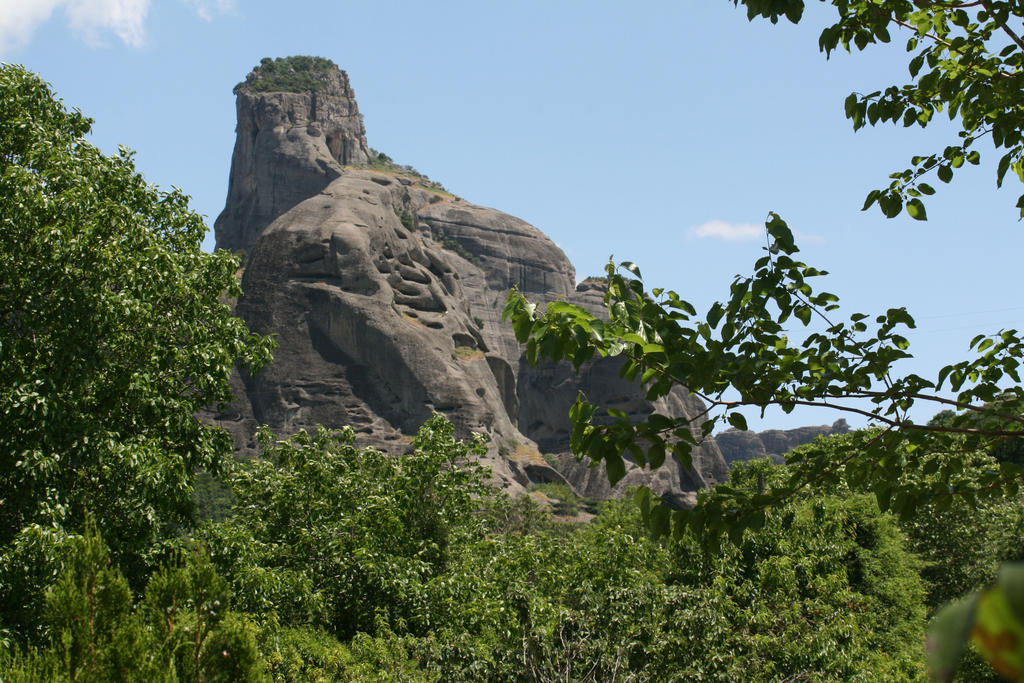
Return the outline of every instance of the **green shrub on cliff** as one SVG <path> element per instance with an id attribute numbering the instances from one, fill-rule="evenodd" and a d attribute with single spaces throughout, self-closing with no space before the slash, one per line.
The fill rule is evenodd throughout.
<path id="1" fill-rule="evenodd" d="M 266 57 L 262 59 L 260 64 L 254 68 L 245 81 L 238 83 L 234 89 L 235 94 L 243 89 L 252 92 L 278 91 L 293 92 L 318 91 L 326 86 L 326 75 L 338 69 L 337 65 L 329 59 L 312 56 L 291 56 L 273 59 Z"/>

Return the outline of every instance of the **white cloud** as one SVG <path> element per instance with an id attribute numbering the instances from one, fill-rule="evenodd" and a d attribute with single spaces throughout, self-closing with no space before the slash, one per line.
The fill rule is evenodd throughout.
<path id="1" fill-rule="evenodd" d="M 211 21 L 213 17 L 214 12 L 221 14 L 227 13 L 233 8 L 234 4 L 233 0 L 183 0 L 181 1 L 190 6 L 195 10 L 199 17 L 207 21 Z"/>
<path id="2" fill-rule="evenodd" d="M 765 232 L 764 225 L 744 223 L 731 223 L 716 219 L 691 228 L 688 232 L 689 236 L 700 238 L 714 238 L 732 242 L 739 241 L 750 241 L 764 238 Z"/>
<path id="3" fill-rule="evenodd" d="M 144 46 L 146 37 L 145 24 L 151 0 L 0 0 L 0 55 L 6 55 L 27 46 L 37 29 L 53 17 L 55 10 L 62 9 L 75 36 L 91 45 L 101 45 L 105 34 L 112 33 L 127 46 L 137 48 Z M 215 14 L 224 14 L 233 9 L 234 0 L 180 0 L 195 11 L 200 18 L 210 22 Z"/>
<path id="4" fill-rule="evenodd" d="M 110 30 L 126 45 L 137 48 L 142 46 L 145 41 L 144 24 L 150 0 L 65 0 L 65 11 L 72 29 L 77 35 L 88 43 L 94 45 L 102 44 L 101 33 L 105 30 Z"/>
<path id="5" fill-rule="evenodd" d="M 826 239 L 822 236 L 814 234 L 806 233 L 801 231 L 793 230 L 797 244 L 810 244 L 821 245 L 826 243 Z"/>
<path id="6" fill-rule="evenodd" d="M 0 55 L 19 49 L 28 43 L 31 36 L 39 26 L 50 18 L 55 7 L 61 4 L 62 0 L 0 0 Z"/>

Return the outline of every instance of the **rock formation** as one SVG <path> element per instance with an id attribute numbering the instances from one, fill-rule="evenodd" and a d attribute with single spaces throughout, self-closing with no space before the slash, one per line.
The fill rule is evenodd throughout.
<path id="1" fill-rule="evenodd" d="M 482 432 L 492 439 L 488 459 L 498 481 L 515 491 L 532 481 L 564 481 L 585 496 L 603 498 L 621 493 L 627 485 L 644 484 L 681 506 L 692 502 L 695 489 L 723 480 L 728 469 L 716 446 L 709 442 L 694 454 L 694 468 L 685 472 L 673 460 L 654 472 L 633 467 L 616 489 L 609 489 L 603 469 L 576 463 L 568 451 L 568 408 L 581 387 L 592 399 L 639 416 L 658 410 L 672 415 L 697 414 L 702 405 L 682 391 L 652 405 L 637 385 L 619 379 L 615 359 L 587 363 L 577 377 L 568 364 L 528 367 L 511 328 L 499 319 L 507 293 L 514 286 L 536 301 L 564 299 L 597 311 L 601 306 L 601 286 L 591 280 L 575 287 L 575 271 L 562 251 L 539 230 L 515 217 L 461 200 L 421 177 L 371 159 L 354 96 L 344 72 L 333 69 L 315 92 L 283 92 L 245 87 L 257 80 L 254 73 L 236 89 L 238 126 L 226 207 L 216 222 L 217 247 L 246 250 L 249 257 L 236 310 L 255 332 L 277 335 L 276 361 L 254 378 L 237 379 L 237 401 L 213 419 L 234 433 L 241 451 L 250 451 L 256 424 L 267 424 L 284 435 L 317 424 L 354 427 L 363 443 L 400 452 L 432 410 L 446 414 L 461 433 Z"/>
<path id="2" fill-rule="evenodd" d="M 714 436 L 725 461 L 729 463 L 767 457 L 778 463 L 784 462 L 784 455 L 798 446 L 812 442 L 817 437 L 849 432 L 849 426 L 845 419 L 840 419 L 831 425 L 802 427 L 789 430 L 768 430 L 760 432 L 745 430 L 730 429 Z"/>
<path id="3" fill-rule="evenodd" d="M 299 203 L 319 193 L 333 180 L 340 176 L 342 165 L 367 163 L 369 156 L 364 125 L 346 73 L 335 68 L 322 74 L 323 87 L 314 91 L 291 92 L 273 91 L 252 91 L 248 85 L 256 81 L 256 70 L 236 88 L 237 129 L 226 207 L 216 222 L 217 247 L 231 250 L 245 249 L 274 220 Z"/>

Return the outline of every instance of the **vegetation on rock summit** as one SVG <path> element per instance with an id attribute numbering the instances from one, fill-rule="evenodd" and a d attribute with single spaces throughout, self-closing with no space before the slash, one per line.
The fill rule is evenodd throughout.
<path id="1" fill-rule="evenodd" d="M 245 81 L 238 83 L 232 91 L 237 94 L 241 90 L 252 92 L 280 91 L 289 92 L 314 92 L 324 89 L 327 84 L 326 76 L 340 69 L 332 60 L 313 56 L 290 56 L 273 59 L 266 57 L 250 72 Z"/>

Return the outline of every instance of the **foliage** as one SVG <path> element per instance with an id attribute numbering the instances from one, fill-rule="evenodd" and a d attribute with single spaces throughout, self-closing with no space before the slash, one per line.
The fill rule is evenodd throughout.
<path id="1" fill-rule="evenodd" d="M 641 508 L 626 501 L 605 502 L 592 524 L 551 525 L 527 497 L 512 501 L 479 484 L 480 471 L 457 468 L 474 446 L 453 440 L 451 424 L 437 415 L 420 431 L 412 454 L 396 457 L 352 446 L 352 431 L 303 433 L 281 442 L 264 433 L 264 454 L 274 460 L 240 464 L 230 477 L 236 493 L 233 517 L 202 529 L 203 546 L 184 539 L 149 580 L 142 597 L 134 606 L 127 584 L 94 532 L 73 540 L 56 582 L 47 593 L 49 640 L 0 660 L 0 677 L 11 681 L 80 680 L 407 680 L 411 681 L 540 680 L 908 680 L 920 675 L 924 587 L 894 523 L 866 496 L 803 495 L 766 514 L 764 526 L 714 557 L 690 533 L 677 541 L 653 540 L 643 522 Z M 765 461 L 735 468 L 729 485 L 748 489 L 789 475 Z"/>
<path id="2" fill-rule="evenodd" d="M 935 617 L 929 630 L 929 667 L 939 680 L 952 680 L 960 665 L 960 659 L 968 640 L 992 667 L 1007 680 L 1019 680 L 1024 666 L 1020 644 L 1024 631 L 1024 563 L 1009 563 L 1001 566 L 997 580 L 979 590 L 945 606 Z"/>
<path id="3" fill-rule="evenodd" d="M 369 161 L 360 166 L 379 172 L 411 177 L 415 179 L 418 186 L 444 196 L 452 196 L 441 183 L 432 180 L 412 166 L 399 164 L 386 154 L 370 148 Z"/>
<path id="4" fill-rule="evenodd" d="M 688 537 L 681 546 L 689 553 L 689 562 L 680 562 L 683 578 L 723 589 L 740 611 L 730 629 L 737 643 L 731 647 L 752 649 L 750 665 L 767 674 L 776 666 L 775 678 L 793 674 L 806 667 L 825 678 L 877 680 L 882 679 L 905 680 L 920 676 L 923 614 L 923 585 L 917 573 L 918 562 L 906 549 L 894 519 L 881 513 L 872 497 L 861 495 L 817 495 L 801 497 L 767 513 L 763 527 L 746 534 L 740 544 L 723 550 L 720 556 L 699 555 L 699 542 Z M 768 487 L 788 477 L 787 469 L 763 460 L 734 467 L 727 485 L 756 491 L 764 481 Z"/>
<path id="5" fill-rule="evenodd" d="M 409 651 L 419 647 L 415 638 L 397 636 L 383 624 L 379 625 L 380 634 L 374 637 L 360 632 L 347 643 L 342 643 L 326 631 L 309 627 L 282 627 L 271 614 L 260 629 L 260 650 L 264 655 L 271 677 L 276 681 L 313 681 L 326 683 L 337 681 L 397 681 L 422 682 L 438 680 L 434 672 L 423 668 L 422 663 Z"/>
<path id="6" fill-rule="evenodd" d="M 245 81 L 239 83 L 233 88 L 236 94 L 241 91 L 250 92 L 283 91 L 288 92 L 316 92 L 328 86 L 326 76 L 339 70 L 337 66 L 332 60 L 313 56 L 290 56 L 282 58 L 271 59 L 266 57 L 254 68 Z"/>
<path id="7" fill-rule="evenodd" d="M 476 265 L 480 266 L 482 262 L 480 258 L 469 251 L 463 244 L 453 237 L 447 234 L 443 228 L 432 221 L 429 221 L 425 224 L 427 227 L 426 231 L 434 241 L 442 247 L 457 254 L 464 259 Z"/>
<path id="8" fill-rule="evenodd" d="M 45 618 L 50 638 L 43 646 L 15 652 L 0 659 L 0 676 L 10 681 L 167 681 L 190 680 L 225 681 L 259 681 L 265 678 L 263 662 L 257 649 L 254 627 L 242 616 L 228 611 L 230 594 L 203 551 L 194 548 L 156 573 L 149 582 L 142 603 L 134 610 L 132 596 L 124 575 L 111 564 L 108 548 L 90 523 L 85 535 L 69 539 L 66 567 L 45 594 Z"/>
<path id="9" fill-rule="evenodd" d="M 393 207 L 394 212 L 399 219 L 401 223 L 407 230 L 412 231 L 415 229 L 416 223 L 416 217 L 414 213 L 398 207 Z"/>
<path id="10" fill-rule="evenodd" d="M 1004 150 L 997 166 L 997 185 L 1001 185 L 1009 170 L 1024 182 L 1024 139 L 1021 122 L 1024 111 L 1021 84 L 1024 79 L 1024 40 L 1018 28 L 1024 16 L 1024 7 L 1011 0 L 916 2 L 909 0 L 831 0 L 837 19 L 821 31 L 818 47 L 827 55 L 838 48 L 862 50 L 873 44 L 890 42 L 895 36 L 906 36 L 910 82 L 866 94 L 854 93 L 845 100 L 845 112 L 855 129 L 887 122 L 904 126 L 927 126 L 936 114 L 945 114 L 959 125 L 958 140 L 938 152 L 912 157 L 911 168 L 892 173 L 890 185 L 869 192 L 864 209 L 876 203 L 887 217 L 897 216 L 904 208 L 914 219 L 927 219 L 922 197 L 936 192 L 926 181 L 933 174 L 946 184 L 964 164 L 979 164 L 981 156 L 976 143 L 989 136 L 996 150 Z M 804 0 L 731 0 L 746 6 L 748 18 L 765 17 L 775 23 L 782 16 L 797 24 L 803 16 Z M 1024 218 L 1024 194 L 1016 203 Z"/>
<path id="11" fill-rule="evenodd" d="M 998 462 L 1006 461 L 1020 465 L 1024 465 L 1024 437 L 1018 436 L 1003 436 L 989 445 L 988 453 Z M 971 426 L 976 429 L 985 429 L 986 425 L 983 415 L 970 412 L 959 415 L 950 409 L 939 412 L 928 421 L 929 426 L 947 427 L 954 426 L 958 423 Z"/>
<path id="12" fill-rule="evenodd" d="M 179 190 L 163 193 L 147 185 L 135 169 L 128 151 L 109 158 L 84 140 L 92 123 L 78 112 L 68 112 L 45 83 L 19 66 L 0 66 L 0 98 L 4 103 L 0 134 L 0 366 L 0 624 L 26 629 L 40 608 L 24 602 L 29 595 L 40 596 L 39 572 L 53 571 L 60 535 L 82 528 L 86 507 L 95 511 L 97 525 L 134 582 L 138 580 L 143 549 L 191 520 L 193 475 L 198 467 L 216 473 L 232 447 L 227 433 L 199 422 L 194 415 L 201 407 L 229 400 L 228 378 L 237 361 L 253 370 L 270 359 L 271 341 L 251 334 L 224 300 L 240 292 L 233 275 L 238 262 L 228 253 L 206 254 L 200 248 L 206 227 Z"/>
<path id="13" fill-rule="evenodd" d="M 424 581 L 446 568 L 452 543 L 462 535 L 474 533 L 476 497 L 491 495 L 483 483 L 483 472 L 467 459 L 482 452 L 482 442 L 463 443 L 454 439 L 452 424 L 437 414 L 421 428 L 408 455 L 398 457 L 355 447 L 353 430 L 330 431 L 320 427 L 313 435 L 304 431 L 279 442 L 267 430 L 260 433 L 263 460 L 240 464 L 228 477 L 236 500 L 233 517 L 221 524 L 208 526 L 202 535 L 234 588 L 238 606 L 252 614 L 275 610 L 285 625 L 314 624 L 347 639 L 360 631 L 372 633 L 380 615 L 392 628 L 404 623 L 414 628 L 422 606 Z"/>
<path id="14" fill-rule="evenodd" d="M 907 354 L 898 326 L 914 323 L 900 308 L 879 317 L 871 334 L 860 315 L 792 345 L 782 323 L 827 315 L 836 297 L 815 293 L 807 281 L 820 273 L 796 261 L 792 237 L 782 220 L 770 216 L 768 254 L 702 319 L 674 293 L 645 294 L 636 266 L 625 265 L 633 280 L 609 266 L 609 323 L 556 301 L 543 316 L 519 296 L 506 307 L 531 359 L 569 357 L 578 365 L 595 354 L 627 356 L 625 373 L 646 382 L 652 398 L 684 379 L 738 428 L 737 406 L 833 404 L 863 394 L 883 427 L 799 450 L 779 469 L 762 462 L 736 466 L 728 483 L 703 496 L 695 514 L 677 513 L 674 538 L 652 537 L 647 530 L 667 531 L 672 514 L 639 491 L 640 506 L 607 502 L 591 525 L 550 525 L 528 498 L 512 502 L 484 484 L 485 473 L 471 463 L 483 443 L 455 441 L 451 424 L 437 415 L 422 428 L 409 454 L 397 457 L 355 447 L 353 430 L 302 432 L 284 441 L 262 431 L 262 459 L 224 466 L 225 438 L 194 421 L 195 409 L 226 397 L 226 374 L 238 358 L 256 365 L 268 357 L 268 342 L 249 335 L 220 299 L 236 292 L 234 259 L 197 252 L 202 227 L 179 194 L 162 195 L 142 184 L 126 155 L 108 160 L 82 141 L 89 122 L 62 109 L 39 81 L 6 66 L 0 76 L 11 118 L 0 121 L 0 223 L 0 265 L 0 295 L 10 311 L 0 328 L 0 606 L 2 680 L 615 680 L 905 680 L 920 677 L 926 587 L 919 574 L 930 577 L 932 596 L 985 582 L 998 556 L 1020 551 L 1011 542 L 1020 523 L 1014 458 L 994 462 L 977 452 L 1017 440 L 1022 395 L 1003 386 L 1003 374 L 1017 381 L 1017 333 L 976 340 L 980 358 L 944 369 L 937 382 L 889 376 L 891 363 Z M 625 452 L 644 465 L 673 455 L 685 461 L 702 428 L 655 414 L 637 426 L 612 411 L 608 424 L 589 424 L 597 409 L 581 398 L 574 410 L 573 444 L 617 471 Z M 998 583 L 937 618 L 956 645 L 975 614 L 993 636 L 1016 628 L 1020 575 L 1009 569 Z M 905 419 L 912 401 L 929 401 L 948 379 L 961 412 L 925 429 Z M 922 566 L 880 505 L 900 512 Z M 205 475 L 193 495 L 195 472 L 227 475 L 231 497 Z M 196 499 L 209 523 L 185 537 Z M 969 509 L 958 504 L 1001 493 L 1014 498 Z M 705 552 L 727 528 L 735 541 L 714 555 Z M 991 555 L 975 556 L 975 540 L 984 539 Z M 84 523 L 89 505 L 97 506 L 96 525 Z M 740 393 L 735 402 L 721 393 L 730 385 Z M 999 638 L 980 642 L 992 656 Z"/>
<path id="15" fill-rule="evenodd" d="M 861 498 L 805 498 L 770 513 L 764 527 L 737 547 L 711 557 L 689 533 L 677 542 L 656 542 L 647 535 L 638 508 L 627 501 L 606 502 L 593 523 L 550 532 L 489 536 L 472 544 L 448 573 L 431 580 L 434 661 L 444 680 L 785 680 L 907 680 L 922 673 L 923 590 L 915 564 L 891 518 L 880 514 L 873 500 Z M 761 462 L 750 469 L 738 468 L 733 486 L 750 486 L 760 472 L 772 477 L 785 475 Z"/>
<path id="16" fill-rule="evenodd" d="M 691 511 L 650 505 L 649 491 L 642 496 L 647 522 L 655 532 L 683 536 L 688 528 L 710 548 L 718 548 L 721 535 L 727 532 L 733 544 L 743 544 L 744 531 L 762 528 L 767 514 L 809 487 L 827 490 L 841 484 L 849 490 L 871 492 L 882 509 L 895 511 L 906 521 L 925 511 L 940 515 L 958 505 L 991 505 L 1001 498 L 1018 499 L 1023 469 L 1010 458 L 961 476 L 978 459 L 978 454 L 1019 438 L 1024 397 L 1017 372 L 1023 344 L 1014 330 L 972 340 L 978 357 L 944 367 L 933 382 L 912 374 L 899 378 L 892 371 L 893 362 L 909 356 L 907 340 L 898 331 L 898 325 L 914 326 L 905 309 L 892 309 L 877 317 L 870 332 L 864 315 L 852 314 L 849 323 L 833 322 L 828 316 L 839 300 L 834 295 L 814 292 L 807 279 L 822 273 L 791 258 L 797 251 L 786 223 L 773 214 L 766 225 L 771 240 L 752 277 L 735 279 L 727 303 L 714 303 L 703 318 L 675 293 L 656 290 L 648 296 L 634 264 L 622 264 L 635 278 L 626 277 L 609 264 L 608 322 L 563 302 L 551 302 L 543 314 L 516 292 L 511 293 L 504 314 L 512 319 L 519 341 L 527 343 L 527 360 L 569 358 L 577 367 L 594 355 L 624 355 L 623 375 L 644 383 L 648 399 L 657 399 L 676 386 L 684 386 L 707 402 L 710 419 L 676 418 L 654 413 L 638 424 L 611 408 L 601 423 L 596 418 L 598 407 L 581 395 L 571 410 L 573 451 L 604 464 L 613 483 L 623 476 L 625 456 L 657 468 L 669 453 L 689 468 L 691 448 L 722 418 L 741 430 L 746 425 L 737 407 L 778 405 L 787 411 L 800 404 L 827 407 L 866 415 L 883 427 L 833 442 L 829 448 L 798 450 L 787 456 L 788 476 L 761 487 L 718 486 L 699 495 L 697 507 Z M 907 415 L 917 401 L 951 405 L 961 410 L 942 425 L 917 425 Z M 824 332 L 811 332 L 801 344 L 793 344 L 782 323 L 793 317 L 807 326 L 815 316 L 825 322 Z M 947 381 L 956 398 L 947 399 L 939 395 Z M 964 565 L 961 570 L 975 577 L 979 571 Z"/>
<path id="17" fill-rule="evenodd" d="M 826 485 L 842 479 L 853 489 L 874 492 L 882 509 L 908 516 L 926 503 L 947 510 L 955 500 L 1016 494 L 1022 469 L 1009 461 L 981 473 L 976 480 L 950 484 L 977 450 L 1021 430 L 1024 393 L 1019 386 L 1003 387 L 1006 377 L 1018 381 L 1022 341 L 1013 330 L 973 340 L 979 357 L 944 367 L 933 382 L 916 375 L 894 376 L 892 364 L 911 355 L 899 327 L 915 325 L 906 309 L 890 309 L 869 328 L 866 314 L 852 314 L 849 323 L 831 321 L 828 314 L 838 306 L 836 295 L 815 292 L 808 280 L 823 273 L 792 258 L 798 252 L 788 226 L 773 213 L 766 224 L 771 240 L 751 277 L 735 277 L 727 302 L 713 304 L 704 317 L 674 292 L 659 290 L 647 295 L 635 264 L 622 264 L 629 278 L 608 264 L 607 323 L 583 309 L 560 301 L 549 303 L 544 314 L 517 292 L 511 292 L 505 310 L 532 364 L 542 357 L 571 360 L 577 368 L 595 355 L 625 357 L 621 375 L 642 382 L 651 401 L 682 385 L 705 401 L 709 411 L 692 419 L 655 413 L 635 424 L 622 411 L 607 410 L 608 420 L 596 423 L 597 407 L 581 395 L 571 410 L 573 452 L 605 464 L 612 483 L 624 476 L 624 456 L 654 469 L 670 454 L 689 468 L 691 449 L 723 419 L 741 430 L 747 425 L 737 408 L 821 406 L 867 416 L 885 428 L 841 443 L 844 449 L 790 457 L 792 476 L 769 489 L 748 491 L 719 486 L 713 495 L 704 495 L 695 511 L 656 509 L 652 518 L 655 528 L 666 532 L 673 517 L 678 535 L 686 525 L 703 533 L 713 546 L 725 531 L 738 543 L 745 528 L 759 525 L 765 507 L 781 503 L 808 485 Z M 915 402 L 950 404 L 982 416 L 986 429 L 979 429 L 958 415 L 948 427 L 917 425 L 906 415 Z M 802 343 L 793 342 L 784 324 L 792 318 L 807 327 L 815 317 L 824 322 L 825 330 L 810 333 Z M 901 477 L 904 473 L 917 472 L 938 477 L 927 488 Z M 938 394 L 946 386 L 959 393 L 951 401 Z"/>
<path id="18" fill-rule="evenodd" d="M 196 507 L 198 519 L 217 522 L 225 520 L 230 516 L 233 503 L 231 492 L 227 485 L 222 481 L 213 477 L 208 472 L 198 472 L 195 483 Z"/>
<path id="19" fill-rule="evenodd" d="M 624 457 L 656 468 L 670 455 L 689 468 L 691 449 L 723 419 L 741 430 L 747 425 L 737 408 L 820 406 L 860 414 L 882 428 L 846 443 L 845 449 L 791 456 L 791 477 L 770 487 L 741 490 L 725 485 L 702 497 L 694 512 L 653 508 L 648 519 L 657 532 L 694 530 L 714 548 L 724 532 L 738 545 L 747 530 L 762 526 L 766 509 L 785 503 L 807 486 L 828 487 L 842 481 L 852 490 L 870 490 L 883 510 L 893 510 L 906 519 L 925 508 L 941 513 L 956 505 L 1019 495 L 1022 468 L 1011 456 L 969 479 L 958 477 L 979 453 L 1016 443 L 1024 426 L 1024 400 L 1019 371 L 1024 345 L 1015 329 L 975 337 L 970 345 L 975 357 L 943 367 L 934 379 L 896 374 L 894 363 L 911 355 L 900 326 L 914 327 L 914 320 L 903 308 L 892 308 L 874 319 L 855 313 L 846 323 L 829 317 L 839 304 L 834 294 L 816 293 L 808 280 L 823 273 L 794 259 L 798 251 L 789 227 L 773 212 L 767 219 L 768 252 L 755 263 L 753 276 L 734 278 L 727 301 L 714 303 L 702 317 L 674 292 L 645 291 L 638 267 L 629 262 L 608 266 L 607 322 L 564 302 L 551 302 L 543 313 L 517 293 L 511 293 L 505 310 L 530 361 L 571 359 L 576 368 L 594 356 L 624 356 L 622 375 L 642 382 L 649 400 L 665 396 L 673 387 L 684 386 L 707 402 L 709 418 L 680 419 L 655 413 L 634 425 L 624 413 L 609 409 L 605 418 L 582 394 L 571 410 L 573 452 L 605 464 L 612 483 L 624 476 Z M 959 141 L 939 152 L 912 158 L 911 168 L 892 174 L 889 186 L 869 192 L 863 208 L 877 204 L 888 218 L 905 211 L 914 219 L 927 219 L 923 198 L 935 192 L 926 181 L 931 173 L 950 183 L 957 168 L 980 161 L 976 142 L 987 135 L 1003 153 L 997 168 L 997 185 L 1011 168 L 1024 181 L 1024 138 L 1021 133 L 1024 44 L 1013 24 L 1024 18 L 1024 7 L 1007 0 L 916 2 L 909 0 L 830 0 L 838 19 L 822 31 L 818 44 L 827 55 L 840 46 L 848 50 L 891 40 L 890 30 L 907 30 L 911 84 L 847 98 L 845 108 L 856 129 L 881 122 L 927 125 L 936 111 L 960 123 Z M 749 18 L 802 20 L 805 0 L 732 0 L 745 5 Z M 922 401 L 957 410 L 946 425 L 917 425 L 907 415 Z M 791 320 L 820 327 L 795 344 L 784 324 Z M 1024 217 L 1024 194 L 1017 203 Z"/>
<path id="20" fill-rule="evenodd" d="M 907 547 L 922 560 L 921 575 L 929 589 L 925 603 L 929 611 L 934 611 L 953 597 L 965 594 L 994 579 L 1001 562 L 1022 559 L 1020 541 L 1024 525 L 1024 499 L 1018 497 L 978 501 L 973 506 L 962 502 L 947 509 L 939 510 L 932 504 L 925 505 L 900 522 L 900 527 L 907 539 Z M 796 460 L 821 457 L 832 458 L 851 449 L 851 445 L 873 437 L 874 431 L 855 431 L 849 433 L 820 438 L 809 444 L 796 448 L 792 455 Z M 989 470 L 998 468 L 998 462 L 986 454 L 977 454 L 966 460 L 964 470 L 956 475 L 953 484 L 957 486 L 971 486 Z M 929 488 L 940 478 L 936 474 L 925 475 L 920 472 L 906 471 L 903 475 L 906 484 Z M 850 490 L 841 483 L 828 489 L 830 494 L 845 495 Z M 946 421 L 948 417 L 940 413 L 932 422 Z"/>
<path id="21" fill-rule="evenodd" d="M 555 500 L 555 507 L 557 514 L 573 516 L 577 514 L 580 504 L 580 499 L 567 485 L 551 482 L 530 485 L 529 490 L 539 492 L 548 498 Z"/>
<path id="22" fill-rule="evenodd" d="M 865 49 L 869 44 L 890 42 L 890 30 L 906 32 L 910 83 L 867 94 L 852 93 L 845 101 L 846 114 L 856 129 L 881 122 L 926 126 L 937 111 L 960 125 L 959 140 L 939 152 L 912 157 L 911 167 L 890 175 L 890 185 L 869 192 L 863 209 L 877 203 L 887 217 L 898 215 L 904 207 L 912 218 L 927 219 L 922 197 L 936 192 L 925 180 L 933 171 L 940 181 L 948 183 L 963 164 L 981 162 L 976 143 L 989 135 L 996 150 L 1002 152 L 996 168 L 996 186 L 1001 186 L 1009 170 L 1024 182 L 1024 132 L 1021 125 L 1024 103 L 1021 92 L 1024 40 L 1019 32 L 1024 6 L 1009 0 L 918 2 L 910 0 L 832 0 L 838 21 L 822 31 L 818 45 L 827 55 L 837 47 Z M 1004 578 L 1020 570 L 1007 567 L 997 583 L 943 613 L 959 615 L 946 623 L 956 627 L 943 633 L 945 653 L 961 650 L 952 643 L 962 643 L 974 614 L 998 596 L 1024 600 L 1024 585 Z M 993 409 L 955 416 L 955 427 L 995 432 L 999 439 L 983 445 L 993 455 L 1001 448 L 1000 470 L 1007 470 L 1007 463 L 1021 464 L 1015 456 L 1019 446 L 1018 428 L 1006 429 L 1006 421 L 1020 414 L 1019 405 L 1010 405 L 1010 412 Z M 781 15 L 798 23 L 804 7 L 804 0 L 732 0 L 746 5 L 749 19 L 760 15 L 776 22 Z M 1024 676 L 1024 662 L 1018 649 L 1016 660 L 1009 659 L 982 645 L 995 667 L 1006 675 Z M 946 678 L 955 672 L 956 657 L 947 660 L 933 659 L 933 668 Z M 974 630 L 992 630 L 992 614 L 980 610 Z M 1020 605 L 1003 613 L 1007 625 L 1024 615 Z M 982 364 L 971 369 L 977 373 L 998 373 L 990 365 Z M 1002 486 L 1009 497 L 1017 497 L 1016 481 Z M 1024 195 L 1019 196 L 1016 206 L 1024 218 Z M 991 343 L 976 337 L 972 345 Z M 1021 383 L 1015 372 L 1010 373 L 1016 383 Z M 998 479 L 989 485 L 998 490 Z"/>

